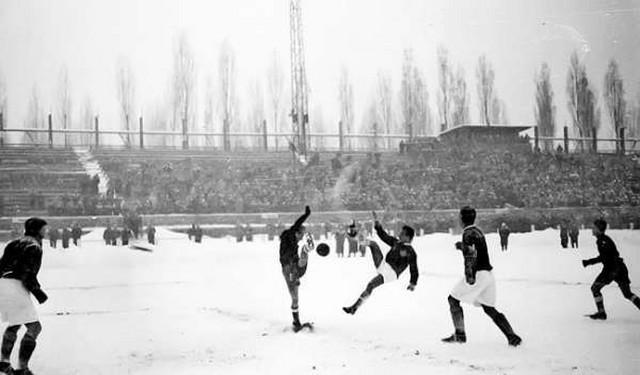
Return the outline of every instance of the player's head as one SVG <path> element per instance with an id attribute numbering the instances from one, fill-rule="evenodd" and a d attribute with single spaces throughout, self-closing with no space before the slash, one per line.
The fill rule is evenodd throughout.
<path id="1" fill-rule="evenodd" d="M 473 208 L 469 206 L 463 206 L 465 207 L 461 208 L 459 216 L 462 223 L 462 224 L 466 226 L 474 224 L 476 216 L 476 210 Z"/>
<path id="2" fill-rule="evenodd" d="M 43 238 L 45 234 L 45 228 L 48 223 L 44 220 L 37 217 L 33 217 L 26 220 L 24 224 L 25 230 L 25 235 L 26 235 L 38 238 Z"/>
<path id="3" fill-rule="evenodd" d="M 415 234 L 415 232 L 413 228 L 409 226 L 405 225 L 404 225 L 401 230 L 399 237 L 400 241 L 405 242 L 411 242 Z"/>
<path id="4" fill-rule="evenodd" d="M 592 232 L 594 236 L 596 236 L 602 234 L 606 231 L 607 225 L 607 223 L 604 219 L 601 218 L 594 220 L 593 225 Z"/>
<path id="5" fill-rule="evenodd" d="M 306 232 L 306 227 L 303 225 L 302 224 L 296 232 L 295 231 L 296 240 L 299 241 L 304 237 L 304 233 Z"/>

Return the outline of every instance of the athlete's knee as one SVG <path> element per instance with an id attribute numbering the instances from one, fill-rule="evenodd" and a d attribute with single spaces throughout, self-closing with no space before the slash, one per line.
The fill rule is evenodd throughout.
<path id="1" fill-rule="evenodd" d="M 603 284 L 599 283 L 595 282 L 597 283 L 592 284 L 591 289 L 593 296 L 600 296 L 601 294 L 600 292 L 603 287 Z"/>
<path id="2" fill-rule="evenodd" d="M 450 308 L 451 311 L 457 311 L 461 310 L 461 308 L 460 301 L 452 296 L 450 294 L 448 297 L 448 301 Z"/>
<path id="3" fill-rule="evenodd" d="M 367 285 L 366 290 L 367 291 L 370 293 L 376 288 L 384 283 L 384 278 L 381 276 L 383 275 L 378 275 L 372 279 L 371 280 Z"/>
<path id="4" fill-rule="evenodd" d="M 500 317 L 502 315 L 495 307 L 486 305 L 482 305 L 482 308 L 485 313 L 486 314 L 493 319 Z"/>
<path id="5" fill-rule="evenodd" d="M 630 286 L 628 285 L 619 286 L 624 298 L 631 300 L 634 298 L 635 294 L 630 290 Z"/>
<path id="6" fill-rule="evenodd" d="M 17 333 L 21 326 L 19 325 L 15 325 L 11 326 L 8 326 L 5 330 L 5 335 L 9 334 L 10 335 L 17 335 Z"/>
<path id="7" fill-rule="evenodd" d="M 42 330 L 42 326 L 40 322 L 36 320 L 36 322 L 27 323 L 26 325 L 27 331 L 25 332 L 25 336 L 28 336 L 34 339 L 34 340 L 38 337 Z"/>

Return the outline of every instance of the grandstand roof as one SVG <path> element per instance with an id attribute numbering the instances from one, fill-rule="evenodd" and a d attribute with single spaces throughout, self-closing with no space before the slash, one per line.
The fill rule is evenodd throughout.
<path id="1" fill-rule="evenodd" d="M 444 139 L 461 136 L 465 136 L 478 135 L 482 136 L 499 135 L 505 136 L 510 135 L 517 136 L 520 132 L 525 131 L 531 128 L 531 126 L 522 126 L 500 125 L 491 126 L 483 125 L 461 125 L 456 127 L 448 129 L 440 133 L 438 137 Z"/>

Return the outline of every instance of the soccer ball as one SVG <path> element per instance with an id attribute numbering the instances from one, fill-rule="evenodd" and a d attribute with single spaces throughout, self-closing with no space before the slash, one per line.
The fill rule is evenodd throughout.
<path id="1" fill-rule="evenodd" d="M 316 252 L 321 256 L 326 256 L 329 254 L 330 250 L 329 246 L 325 243 L 319 243 L 316 248 Z"/>

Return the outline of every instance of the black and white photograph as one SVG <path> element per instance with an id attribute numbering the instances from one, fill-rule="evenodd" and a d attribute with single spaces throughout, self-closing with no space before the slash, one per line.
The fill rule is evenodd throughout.
<path id="1" fill-rule="evenodd" d="M 640 0 L 0 0 L 0 375 L 210 375 L 386 375 L 390 374 L 511 375 L 640 375 Z"/>

